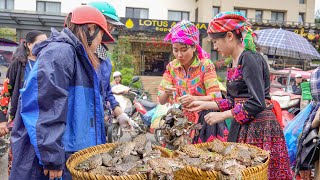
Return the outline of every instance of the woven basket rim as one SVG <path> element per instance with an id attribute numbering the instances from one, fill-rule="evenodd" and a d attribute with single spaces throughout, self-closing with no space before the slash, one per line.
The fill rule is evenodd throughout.
<path id="1" fill-rule="evenodd" d="M 223 144 L 230 145 L 234 144 L 235 145 L 241 145 L 256 149 L 260 151 L 264 152 L 268 154 L 268 158 L 267 161 L 257 166 L 251 167 L 241 170 L 242 178 L 246 178 L 246 177 L 255 173 L 258 173 L 262 171 L 267 168 L 268 168 L 270 159 L 270 153 L 267 151 L 253 145 L 242 143 L 227 142 L 223 142 Z M 209 171 L 205 171 L 195 167 L 191 166 L 186 166 L 185 170 L 193 173 L 196 172 L 203 174 L 205 174 L 208 176 L 210 176 L 214 174 L 217 174 L 218 172 L 213 170 Z M 196 147 L 199 148 L 208 146 L 213 143 L 211 142 L 205 142 L 207 143 L 192 144 Z M 174 153 L 173 152 L 172 157 L 174 157 Z"/>
<path id="2" fill-rule="evenodd" d="M 99 154 L 105 152 L 109 152 L 122 143 L 106 143 L 108 144 L 103 144 L 94 146 L 87 148 L 86 148 L 75 153 L 70 156 L 66 163 L 66 165 L 72 176 L 83 177 L 81 178 L 86 179 L 89 177 L 95 177 L 95 179 L 101 179 L 99 178 L 106 179 L 114 179 L 118 178 L 123 179 L 146 179 L 146 174 L 141 173 L 141 174 L 128 175 L 118 176 L 111 176 L 96 174 L 91 173 L 87 172 L 78 171 L 74 169 L 78 163 L 82 162 L 86 160 L 93 155 Z M 167 149 L 160 146 L 153 146 L 154 149 L 156 149 L 160 150 L 162 155 L 165 157 L 171 158 L 171 154 L 170 150 Z M 76 164 L 72 163 L 77 160 L 79 160 L 80 161 Z M 87 154 L 87 157 L 82 156 Z"/>

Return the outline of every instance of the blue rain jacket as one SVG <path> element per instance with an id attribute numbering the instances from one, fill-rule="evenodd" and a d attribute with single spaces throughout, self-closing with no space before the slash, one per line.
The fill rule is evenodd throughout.
<path id="1" fill-rule="evenodd" d="M 104 143 L 106 143 L 106 138 L 103 117 L 103 103 L 106 98 L 108 85 L 105 80 L 109 70 L 105 61 L 101 61 L 100 68 L 95 71 L 88 58 L 83 46 L 76 36 L 67 28 L 59 32 L 52 28 L 52 34 L 47 40 L 40 43 L 34 47 L 33 54 L 37 55 L 37 61 L 29 75 L 26 85 L 21 91 L 21 95 L 12 135 L 12 141 L 13 161 L 10 179 L 12 180 L 29 179 L 49 179 L 43 175 L 43 168 L 50 169 L 64 169 L 64 174 L 63 179 L 71 179 L 70 175 L 65 167 L 65 163 L 68 157 L 73 153 L 82 149 Z"/>

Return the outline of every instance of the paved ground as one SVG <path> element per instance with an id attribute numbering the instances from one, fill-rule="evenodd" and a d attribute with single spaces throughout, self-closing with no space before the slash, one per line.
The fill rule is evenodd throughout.
<path id="1" fill-rule="evenodd" d="M 7 169 L 7 165 L 8 161 L 7 162 L 8 158 L 8 154 L 6 154 L 8 153 L 4 154 L 4 156 L 0 157 L 0 180 L 4 180 L 8 179 Z"/>
<path id="2" fill-rule="evenodd" d="M 0 151 L 1 149 L 0 154 L 0 180 L 4 180 L 8 179 L 7 168 L 8 159 L 8 155 L 7 153 L 3 154 L 1 153 L 5 153 L 3 151 L 3 147 L 5 147 L 4 144 L 3 138 L 0 139 L 1 140 L 0 143 Z"/>
<path id="3" fill-rule="evenodd" d="M 8 159 L 8 155 L 7 153 L 1 157 L 0 158 L 0 180 L 6 180 L 8 179 L 7 168 Z M 124 135 L 120 140 L 120 141 L 124 142 L 132 140 L 131 139 L 131 138 L 129 134 L 124 134 Z M 153 135 L 149 133 L 150 134 L 147 134 L 148 139 L 151 139 L 152 142 L 155 143 L 155 140 Z"/>

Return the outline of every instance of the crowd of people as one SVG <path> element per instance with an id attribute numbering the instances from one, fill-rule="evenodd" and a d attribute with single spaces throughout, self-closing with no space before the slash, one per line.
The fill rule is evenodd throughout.
<path id="1" fill-rule="evenodd" d="M 129 117 L 123 112 L 111 91 L 111 86 L 121 83 L 121 73 L 117 71 L 113 73 L 114 82 L 110 83 L 112 65 L 107 54 L 108 48 L 105 44 L 116 41 L 111 34 L 116 28 L 120 30 L 125 27 L 119 20 L 115 8 L 107 2 L 99 1 L 77 7 L 68 14 L 62 31 L 52 30 L 50 38 L 40 31 L 30 31 L 26 37 L 26 41 L 20 44 L 13 57 L 1 95 L 0 118 L 0 136 L 9 133 L 9 124 L 13 125 L 11 136 L 11 146 L 9 156 L 9 179 L 53 179 L 58 178 L 71 179 L 70 173 L 65 166 L 66 161 L 73 153 L 88 147 L 106 143 L 104 112 L 108 110 L 113 111 L 121 126 L 131 126 Z M 227 70 L 227 96 L 222 95 L 214 65 L 210 59 L 209 54 L 202 49 L 199 43 L 199 31 L 193 23 L 183 20 L 172 27 L 164 40 L 172 43 L 172 52 L 175 59 L 168 64 L 164 73 L 159 89 L 158 98 L 160 104 L 173 103 L 180 103 L 184 113 L 188 120 L 196 123 L 201 123 L 202 127 L 199 134 L 191 133 L 192 143 L 209 142 L 217 138 L 223 141 L 245 143 L 253 145 L 270 152 L 270 163 L 268 171 L 269 179 L 279 179 L 288 180 L 294 177 L 290 166 L 286 144 L 282 129 L 274 113 L 270 93 L 269 67 L 261 54 L 257 52 L 254 40 L 254 35 L 246 18 L 240 12 L 221 12 L 209 24 L 207 32 L 215 50 L 225 57 L 232 57 L 232 61 Z M 298 91 L 300 77 L 296 77 L 294 92 Z M 225 119 L 233 119 L 230 129 L 226 126 Z M 319 78 L 313 82 L 319 90 Z M 318 90 L 312 90 L 316 94 L 320 94 Z M 319 68 L 314 72 L 319 74 Z M 10 101 L 11 108 L 7 109 Z"/>

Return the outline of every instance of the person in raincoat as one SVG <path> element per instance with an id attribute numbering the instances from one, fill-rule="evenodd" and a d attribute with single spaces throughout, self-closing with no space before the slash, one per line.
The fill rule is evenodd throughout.
<path id="1" fill-rule="evenodd" d="M 99 44 L 115 41 L 111 35 L 110 35 L 105 17 L 94 7 L 84 5 L 76 8 L 66 16 L 65 27 L 60 33 L 52 27 L 51 36 L 46 40 L 36 45 L 33 50 L 33 54 L 37 56 L 37 60 L 33 68 L 28 77 L 26 86 L 21 91 L 21 98 L 19 103 L 11 138 L 12 144 L 13 161 L 11 173 L 9 179 L 14 180 L 27 179 L 52 179 L 56 178 L 71 179 L 71 176 L 64 164 L 71 154 L 85 148 L 96 145 L 106 143 L 106 135 L 104 125 L 104 113 L 105 93 L 103 89 L 104 83 L 102 76 L 105 72 L 105 64 L 100 62 L 95 52 Z"/>
<path id="2" fill-rule="evenodd" d="M 105 99 L 109 102 L 106 108 L 106 111 L 113 111 L 114 115 L 122 126 L 126 126 L 126 122 L 130 122 L 130 120 L 127 114 L 123 112 L 123 111 L 120 107 L 119 103 L 115 98 L 113 94 L 111 89 L 112 83 L 110 83 L 110 78 L 112 70 L 112 66 L 110 58 L 109 58 L 107 53 L 108 49 L 107 45 L 103 43 L 101 43 L 95 52 L 101 61 L 101 63 L 105 63 L 107 69 L 104 71 L 109 72 L 102 75 L 104 80 L 105 81 L 106 81 L 104 89 L 105 89 L 106 94 Z M 122 23 L 121 23 L 118 16 L 115 8 L 109 3 L 105 1 L 94 1 L 96 2 L 92 2 L 88 3 L 88 5 L 94 7 L 100 11 L 104 16 L 106 19 L 108 26 L 108 32 L 111 34 L 113 31 L 117 30 L 121 30 L 126 26 Z M 111 119 L 106 119 L 107 121 L 111 121 L 110 123 L 112 123 L 112 117 Z M 130 123 L 129 125 L 132 130 L 132 124 Z M 105 113 L 109 114 L 108 112 Z"/>
<path id="3" fill-rule="evenodd" d="M 9 130 L 13 125 L 18 104 L 20 94 L 20 90 L 24 85 L 26 80 L 36 61 L 36 57 L 32 54 L 32 50 L 35 44 L 36 44 L 48 38 L 45 33 L 41 31 L 35 30 L 28 32 L 26 36 L 25 41 L 21 42 L 13 55 L 12 63 L 10 65 L 7 71 L 6 79 L 3 85 L 3 89 L 0 95 L 0 137 L 5 134 L 10 132 Z M 8 155 L 8 174 L 10 174 L 12 159 L 12 152 L 10 147 Z M 9 102 L 11 105 L 9 110 Z"/>

